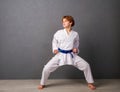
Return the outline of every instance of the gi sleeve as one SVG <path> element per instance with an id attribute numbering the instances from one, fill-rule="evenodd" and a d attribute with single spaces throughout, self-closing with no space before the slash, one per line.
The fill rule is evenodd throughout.
<path id="1" fill-rule="evenodd" d="M 52 51 L 54 54 L 54 50 L 58 49 L 58 42 L 55 36 L 55 34 L 52 41 Z"/>
<path id="2" fill-rule="evenodd" d="M 78 32 L 74 42 L 74 46 L 73 47 L 78 49 L 78 53 L 77 54 L 79 53 L 79 37 Z"/>

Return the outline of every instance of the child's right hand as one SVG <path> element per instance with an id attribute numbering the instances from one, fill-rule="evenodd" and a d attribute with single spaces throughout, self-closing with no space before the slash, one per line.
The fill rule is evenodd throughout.
<path id="1" fill-rule="evenodd" d="M 54 50 L 54 54 L 57 54 L 59 52 L 56 48 L 56 50 Z"/>

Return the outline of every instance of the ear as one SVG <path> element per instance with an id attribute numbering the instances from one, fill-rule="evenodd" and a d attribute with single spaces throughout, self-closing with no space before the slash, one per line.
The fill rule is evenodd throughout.
<path id="1" fill-rule="evenodd" d="M 72 26 L 72 22 L 70 22 L 71 27 Z"/>

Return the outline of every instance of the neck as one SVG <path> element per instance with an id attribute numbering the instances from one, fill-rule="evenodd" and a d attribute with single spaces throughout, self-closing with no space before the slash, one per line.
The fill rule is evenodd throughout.
<path id="1" fill-rule="evenodd" d="M 69 28 L 65 28 L 67 32 L 67 33 L 71 32 L 72 28 L 70 26 Z"/>

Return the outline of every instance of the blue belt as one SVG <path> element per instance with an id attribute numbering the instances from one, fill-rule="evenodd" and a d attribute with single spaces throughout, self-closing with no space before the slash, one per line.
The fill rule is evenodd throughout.
<path id="1" fill-rule="evenodd" d="M 63 50 L 59 48 L 58 47 L 58 51 L 62 53 L 66 54 L 70 53 L 72 58 L 73 58 L 73 54 L 72 53 L 71 54 L 72 50 Z"/>

